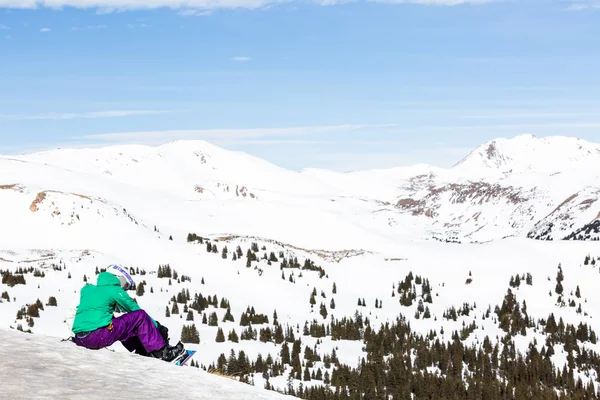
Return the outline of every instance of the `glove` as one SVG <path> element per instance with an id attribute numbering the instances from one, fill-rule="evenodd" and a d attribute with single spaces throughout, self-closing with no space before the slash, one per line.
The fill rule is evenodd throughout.
<path id="1" fill-rule="evenodd" d="M 161 335 L 166 342 L 169 343 L 168 328 L 160 324 L 160 322 L 156 321 L 158 326 L 157 327 L 158 330 Z"/>

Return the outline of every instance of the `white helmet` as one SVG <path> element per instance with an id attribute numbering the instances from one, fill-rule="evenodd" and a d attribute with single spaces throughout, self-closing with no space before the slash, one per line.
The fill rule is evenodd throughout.
<path id="1" fill-rule="evenodd" d="M 106 271 L 116 276 L 119 280 L 124 291 L 125 290 L 131 290 L 135 288 L 135 282 L 129 273 L 125 269 L 118 265 L 111 265 Z"/>

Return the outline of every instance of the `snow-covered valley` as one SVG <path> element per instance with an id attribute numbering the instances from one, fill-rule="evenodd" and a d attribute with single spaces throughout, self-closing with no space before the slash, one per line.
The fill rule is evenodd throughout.
<path id="1" fill-rule="evenodd" d="M 194 359 L 199 368 L 218 368 L 256 386 L 313 398 L 383 398 L 383 386 L 400 400 L 408 391 L 418 398 L 438 394 L 458 376 L 482 395 L 496 390 L 478 374 L 497 377 L 496 385 L 506 385 L 519 362 L 512 345 L 546 376 L 522 398 L 583 395 L 587 383 L 596 385 L 600 366 L 596 334 L 600 329 L 600 301 L 595 294 L 600 284 L 600 254 L 598 226 L 600 211 L 600 145 L 568 138 L 539 139 L 523 136 L 484 144 L 450 170 L 419 165 L 411 168 L 343 173 L 317 170 L 287 171 L 249 155 L 227 151 L 203 142 L 177 142 L 158 147 L 130 146 L 55 151 L 0 159 L 0 268 L 3 278 L 0 287 L 0 327 L 61 339 L 71 335 L 65 319 L 85 282 L 95 283 L 97 272 L 114 263 L 129 267 L 138 283 L 137 301 L 147 312 L 169 328 L 172 342 L 181 339 L 183 327 L 194 325 L 198 340 L 186 338 L 186 347 L 199 350 Z M 406 361 L 412 363 L 410 374 L 429 373 L 403 385 L 393 379 L 404 374 Z M 328 397 L 312 387 L 346 388 L 349 397 Z M 497 343 L 497 360 L 490 371 L 478 371 Z M 547 361 L 566 376 L 548 378 Z M 507 386 L 519 392 L 529 381 L 524 378 Z M 127 352 L 120 344 L 113 345 L 116 353 Z M 378 369 L 385 361 L 397 366 Z M 354 382 L 353 368 L 363 383 Z"/>

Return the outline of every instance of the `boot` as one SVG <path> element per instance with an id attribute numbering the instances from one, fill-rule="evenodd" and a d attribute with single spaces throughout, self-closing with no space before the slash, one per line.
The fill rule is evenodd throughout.
<path id="1" fill-rule="evenodd" d="M 164 361 L 170 362 L 183 355 L 186 351 L 182 343 L 178 342 L 177 346 L 170 346 L 168 345 L 161 349 L 151 353 L 154 358 L 158 358 Z"/>

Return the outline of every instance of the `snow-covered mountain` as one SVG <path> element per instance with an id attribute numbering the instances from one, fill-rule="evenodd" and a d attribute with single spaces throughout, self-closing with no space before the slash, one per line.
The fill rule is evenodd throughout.
<path id="1" fill-rule="evenodd" d="M 293 224 L 302 230 L 320 225 L 312 240 L 302 238 L 302 245 L 342 248 L 357 247 L 358 243 L 375 250 L 387 247 L 386 238 L 392 242 L 409 238 L 480 242 L 511 236 L 545 239 L 563 239 L 592 223 L 600 215 L 600 145 L 565 137 L 537 138 L 531 135 L 524 135 L 511 139 L 498 139 L 482 145 L 450 170 L 421 165 L 415 167 L 343 173 L 311 169 L 300 172 L 289 171 L 244 153 L 228 151 L 202 141 L 179 141 L 156 147 L 138 146 L 114 146 L 97 149 L 64 149 L 9 158 L 0 158 L 1 197 L 25 204 L 3 209 L 14 217 L 14 210 L 28 210 L 41 192 L 47 196 L 39 202 L 39 209 L 70 215 L 74 210 L 51 209 L 50 204 L 69 198 L 78 208 L 82 202 L 92 206 L 96 214 L 105 207 L 130 210 L 149 226 L 156 224 L 156 214 L 164 215 L 170 228 L 182 232 L 190 231 L 190 220 L 203 232 L 235 232 L 293 242 L 299 239 L 282 227 Z M 341 225 L 351 242 L 337 240 Z M 236 218 L 226 218 L 223 213 L 237 213 Z M 23 222 L 33 216 L 25 212 Z"/>
<path id="2" fill-rule="evenodd" d="M 560 369 L 560 378 L 549 373 L 537 380 L 535 398 L 552 398 L 546 390 L 574 394 L 577 379 L 595 384 L 600 374 L 597 337 L 600 303 L 593 295 L 600 284 L 600 252 L 598 248 L 600 176 L 597 160 L 599 146 L 575 139 L 522 137 L 486 143 L 451 169 L 427 166 L 341 173 L 312 169 L 294 173 L 243 153 L 227 151 L 201 141 L 182 141 L 156 147 L 115 146 L 98 149 L 68 149 L 0 158 L 0 329 L 15 329 L 62 338 L 68 337 L 67 313 L 85 282 L 94 283 L 97 272 L 114 262 L 130 268 L 141 287 L 135 295 L 139 304 L 170 329 L 172 341 L 184 337 L 184 327 L 197 329 L 198 341 L 186 337 L 187 347 L 197 349 L 198 368 L 222 368 L 256 386 L 299 394 L 305 398 L 326 398 L 318 390 L 343 387 L 356 395 L 355 379 L 372 389 L 370 374 L 409 383 L 416 398 L 438 398 L 445 384 L 456 387 L 463 378 L 466 390 L 478 391 L 479 366 L 494 361 L 496 375 L 504 385 L 520 361 L 512 349 L 528 355 L 528 364 Z M 410 373 L 415 379 L 405 377 L 407 362 L 414 363 Z M 518 389 L 496 386 L 487 393 Z M 396 398 L 408 398 L 401 384 Z M 396 367 L 384 368 L 380 356 Z M 112 349 L 124 352 L 118 343 Z"/>
<path id="3" fill-rule="evenodd" d="M 597 169 L 600 161 L 600 144 L 594 144 L 584 140 L 567 137 L 554 137 L 538 138 L 534 135 L 521 135 L 511 139 L 500 138 L 483 144 L 454 166 L 466 170 L 477 170 L 481 171 L 492 170 L 505 174 L 542 173 L 550 173 L 563 172 L 567 170 L 584 170 L 588 168 Z"/>

